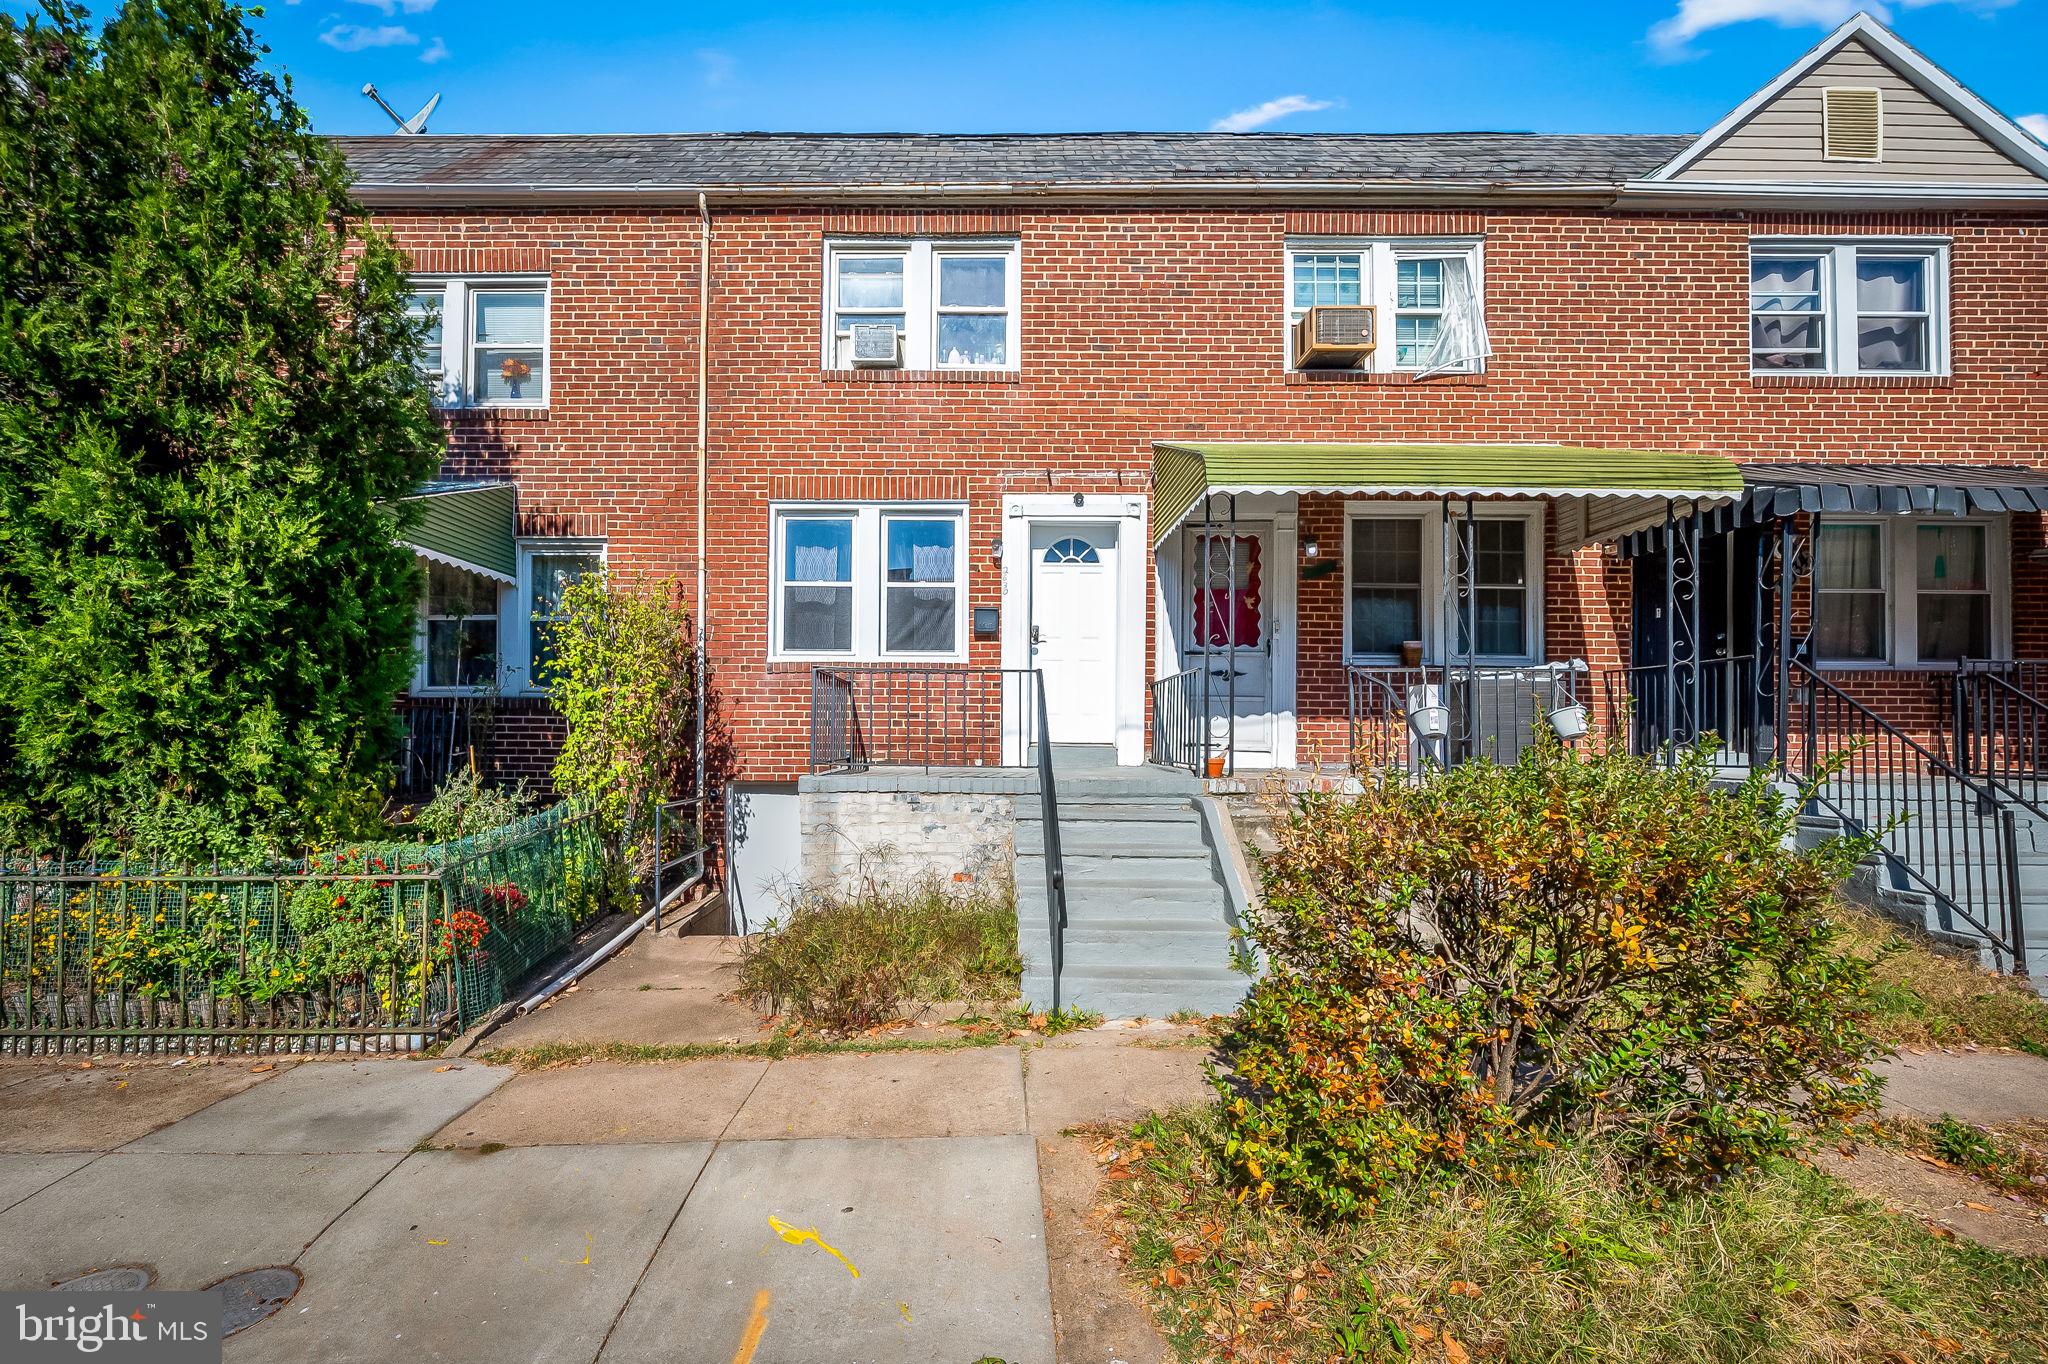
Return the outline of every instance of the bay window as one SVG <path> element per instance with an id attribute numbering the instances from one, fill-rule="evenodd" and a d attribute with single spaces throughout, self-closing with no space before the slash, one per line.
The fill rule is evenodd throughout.
<path id="1" fill-rule="evenodd" d="M 950 660 L 966 655 L 965 512 L 956 506 L 835 504 L 780 506 L 773 511 L 770 655 L 775 658 Z"/>
<path id="2" fill-rule="evenodd" d="M 1815 553 L 1813 650 L 1820 663 L 1838 666 L 1909 666 L 2001 657 L 2009 651 L 2008 585 L 2002 572 L 2008 530 L 2002 520 L 1933 519 L 1833 520 L 1822 518 Z"/>
<path id="3" fill-rule="evenodd" d="M 417 360 L 433 385 L 437 406 L 458 408 L 545 407 L 550 382 L 549 287 L 545 278 L 480 279 L 415 280 L 407 314 L 425 324 L 427 333 Z"/>
<path id="4" fill-rule="evenodd" d="M 852 328 L 859 324 L 882 324 L 896 328 L 899 366 L 909 369 L 1015 370 L 1018 366 L 1019 255 L 1017 242 L 939 239 L 890 242 L 848 241 L 826 243 L 825 367 L 843 370 L 854 367 Z"/>
<path id="5" fill-rule="evenodd" d="M 1310 307 L 1374 306 L 1380 331 L 1377 348 L 1362 361 L 1361 369 L 1421 373 L 1478 373 L 1490 353 L 1481 286 L 1481 245 L 1475 240 L 1436 242 L 1395 239 L 1359 242 L 1290 242 L 1286 259 L 1287 299 L 1284 355 L 1292 369 L 1295 325 Z"/>
<path id="6" fill-rule="evenodd" d="M 1346 509 L 1346 658 L 1367 664 L 1397 661 L 1404 643 L 1419 641 L 1428 660 L 1463 656 L 1467 649 L 1465 613 L 1447 586 L 1444 512 L 1440 503 L 1358 502 Z M 1530 506 L 1484 506 L 1475 511 L 1470 572 L 1472 652 L 1479 660 L 1495 663 L 1529 662 L 1541 658 L 1542 511 Z M 1453 504 L 1450 553 L 1462 556 L 1461 509 Z"/>
<path id="7" fill-rule="evenodd" d="M 1946 244 L 1883 241 L 1815 242 L 1758 239 L 1752 243 L 1750 295 L 1752 370 L 1760 374 L 1801 372 L 1832 375 L 1938 374 L 1947 372 Z"/>

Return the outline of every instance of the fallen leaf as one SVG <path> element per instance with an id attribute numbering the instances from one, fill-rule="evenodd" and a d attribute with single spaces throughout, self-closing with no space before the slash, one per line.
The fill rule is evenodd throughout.
<path id="1" fill-rule="evenodd" d="M 1299 1283 L 1289 1293 L 1289 1303 L 1291 1308 L 1298 1308 L 1304 1304 L 1309 1296 L 1307 1286 Z"/>
<path id="2" fill-rule="evenodd" d="M 1183 1265 L 1191 1264 L 1203 1258 L 1201 1251 L 1193 1247 L 1176 1245 L 1173 1251 L 1173 1257 L 1176 1263 Z"/>
<path id="3" fill-rule="evenodd" d="M 1187 1277 L 1178 1267 L 1169 1265 L 1164 1270 L 1160 1276 L 1162 1283 L 1169 1287 L 1179 1287 L 1185 1285 Z"/>
<path id="4" fill-rule="evenodd" d="M 1436 1338 L 1436 1331 L 1426 1323 L 1411 1323 L 1405 1328 L 1407 1333 L 1415 1339 L 1426 1343 L 1433 1342 Z"/>
<path id="5" fill-rule="evenodd" d="M 1451 1364 L 1469 1364 L 1469 1352 L 1458 1340 L 1447 1331 L 1442 1334 L 1442 1343 L 1447 1361 Z"/>
<path id="6" fill-rule="evenodd" d="M 268 1072 L 275 1069 L 274 1064 L 269 1063 L 265 1063 L 254 1066 L 250 1068 L 250 1073 L 257 1074 Z"/>
<path id="7" fill-rule="evenodd" d="M 1939 1239 L 1946 1241 L 1955 1241 L 1956 1233 L 1951 1229 L 1930 1222 L 1926 1224 L 1929 1232 Z"/>
<path id="8" fill-rule="evenodd" d="M 82 1070 L 89 1070 L 94 1068 L 94 1064 L 90 1061 L 81 1061 L 78 1068 Z"/>
<path id="9" fill-rule="evenodd" d="M 451 1071 L 456 1068 L 451 1065 L 443 1065 L 435 1067 L 435 1073 L 441 1073 Z"/>
<path id="10" fill-rule="evenodd" d="M 1482 1291 L 1477 1284 L 1462 1280 L 1452 1281 L 1448 1288 L 1451 1293 L 1474 1299 L 1482 1297 Z"/>
<path id="11" fill-rule="evenodd" d="M 1991 1206 L 1976 1202 L 1966 1200 L 1962 1206 L 1985 1213 L 1992 1213 L 1996 1211 Z"/>

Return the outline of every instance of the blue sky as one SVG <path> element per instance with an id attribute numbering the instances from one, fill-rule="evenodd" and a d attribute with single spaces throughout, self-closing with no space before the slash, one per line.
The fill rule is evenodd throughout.
<path id="1" fill-rule="evenodd" d="M 442 92 L 431 132 L 728 130 L 1048 131 L 1098 129 L 1454 130 L 1700 131 L 1857 8 L 1869 8 L 1999 108 L 2048 132 L 2048 0 L 1642 0 L 1641 4 L 1541 0 L 1236 2 L 1221 0 L 1042 0 L 1028 4 L 918 0 L 759 5 L 603 0 L 561 7 L 501 0 L 275 0 L 258 25 L 322 132 L 385 132 L 390 121 L 357 92 L 370 80 L 406 115 Z"/>

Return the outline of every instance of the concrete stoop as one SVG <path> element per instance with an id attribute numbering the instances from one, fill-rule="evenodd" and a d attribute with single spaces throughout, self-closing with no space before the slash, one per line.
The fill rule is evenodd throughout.
<path id="1" fill-rule="evenodd" d="M 1056 776 L 1068 916 L 1060 988 L 1061 1004 L 1115 1018 L 1162 1018 L 1183 1010 L 1211 1014 L 1233 1010 L 1251 979 L 1233 964 L 1234 911 L 1222 851 L 1202 813 L 1200 785 L 1188 774 L 1157 769 L 1069 768 L 1062 762 Z M 1044 832 L 1039 803 L 1029 796 L 1017 799 L 1017 888 L 1020 948 L 1026 961 L 1023 995 L 1037 1009 L 1051 1005 L 1050 920 L 1045 887 Z"/>

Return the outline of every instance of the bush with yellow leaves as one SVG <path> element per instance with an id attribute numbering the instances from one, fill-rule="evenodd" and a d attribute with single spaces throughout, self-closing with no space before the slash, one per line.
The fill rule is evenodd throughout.
<path id="1" fill-rule="evenodd" d="M 1735 789 L 1714 788 L 1704 749 L 1667 766 L 1622 752 L 1572 753 L 1551 740 L 1508 767 L 1478 760 L 1415 782 L 1388 777 L 1356 797 L 1304 796 L 1277 830 L 1278 849 L 1263 860 L 1263 901 L 1247 922 L 1268 969 L 1233 1019 L 1226 1041 L 1232 1074 L 1222 1078 L 1227 1159 L 1247 1192 L 1342 1216 L 1367 1204 L 1390 1177 L 1474 1169 L 1513 1178 L 1512 1160 L 1557 1131 L 1596 1135 L 1625 1163 L 1673 1180 L 1704 1183 L 1786 1147 L 1799 1120 L 1851 1116 L 1875 1097 L 1874 1044 L 1863 1035 L 1869 962 L 1842 947 L 1830 915 L 1838 883 L 1867 847 L 1850 839 L 1789 851 L 1797 801 L 1757 776 Z"/>

